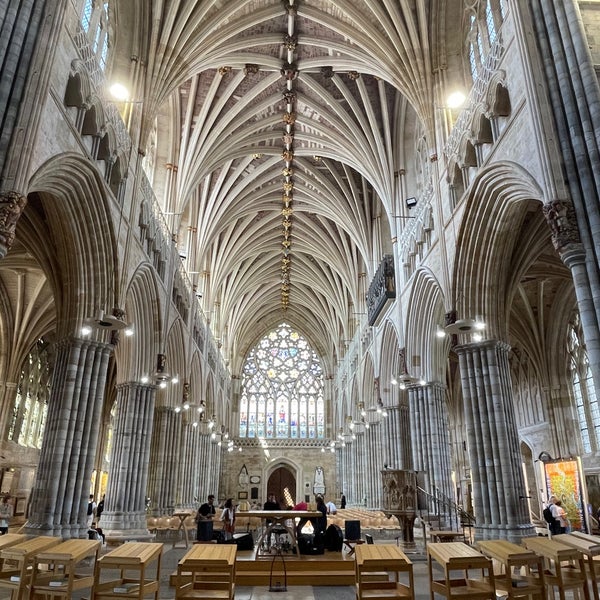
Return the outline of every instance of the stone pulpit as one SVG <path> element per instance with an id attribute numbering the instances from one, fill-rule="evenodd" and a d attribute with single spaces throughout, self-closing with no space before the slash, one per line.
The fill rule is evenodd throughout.
<path id="1" fill-rule="evenodd" d="M 383 503 L 382 510 L 387 517 L 396 517 L 400 525 L 401 533 L 401 546 L 404 550 L 411 551 L 416 549 L 414 538 L 414 522 L 416 517 L 417 497 L 417 489 L 416 472 L 404 470 L 385 469 L 381 471 L 383 487 Z"/>

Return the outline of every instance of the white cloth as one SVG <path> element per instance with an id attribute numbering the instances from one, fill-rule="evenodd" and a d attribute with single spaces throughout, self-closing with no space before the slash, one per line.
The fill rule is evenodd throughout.
<path id="1" fill-rule="evenodd" d="M 335 504 L 332 502 L 330 501 L 326 503 L 327 510 L 327 514 L 331 514 L 335 515 L 337 512 L 337 508 Z"/>

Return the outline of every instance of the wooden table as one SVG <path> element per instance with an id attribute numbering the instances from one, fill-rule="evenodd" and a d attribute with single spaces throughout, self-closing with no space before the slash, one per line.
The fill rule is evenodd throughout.
<path id="1" fill-rule="evenodd" d="M 430 598 L 434 600 L 434 593 L 444 596 L 449 599 L 463 600 L 496 600 L 492 560 L 463 542 L 440 542 L 427 544 L 427 555 L 430 584 Z M 435 580 L 433 574 L 433 565 L 434 561 L 444 569 L 444 580 Z M 454 571 L 461 571 L 462 575 L 458 577 L 453 576 Z M 473 577 L 471 571 L 478 571 L 480 575 Z"/>
<path id="2" fill-rule="evenodd" d="M 176 600 L 184 598 L 219 600 L 233 600 L 235 588 L 235 564 L 237 549 L 236 545 L 221 544 L 219 545 L 194 545 L 178 563 L 175 596 Z"/>
<path id="3" fill-rule="evenodd" d="M 557 542 L 565 544 L 580 551 L 587 559 L 588 570 L 587 571 L 589 580 L 590 580 L 595 600 L 599 600 L 598 578 L 597 577 L 600 572 L 600 558 L 595 558 L 600 556 L 600 537 L 586 534 L 579 532 L 574 532 L 570 534 L 564 534 L 554 535 L 553 538 Z"/>
<path id="4" fill-rule="evenodd" d="M 9 533 L 4 535 L 0 536 L 0 551 L 5 548 L 12 546 L 25 541 L 28 539 L 28 535 L 22 534 Z M 2 568 L 3 560 L 0 555 L 0 571 Z"/>
<path id="5" fill-rule="evenodd" d="M 98 560 L 101 544 L 98 540 L 70 539 L 37 553 L 34 558 L 33 572 L 31 578 L 30 599 L 34 599 L 39 597 L 47 599 L 64 598 L 71 599 L 73 591 L 92 587 L 94 582 L 93 574 L 82 574 L 77 572 L 78 565 L 85 559 L 94 557 L 94 561 Z"/>
<path id="6" fill-rule="evenodd" d="M 32 563 L 36 554 L 60 543 L 62 539 L 58 537 L 44 536 L 38 536 L 10 546 L 0 550 L 0 559 L 3 564 L 3 568 L 0 572 L 0 588 L 6 588 L 11 590 L 11 600 L 20 600 L 23 596 L 30 579 Z"/>
<path id="7" fill-rule="evenodd" d="M 526 596 L 536 597 L 540 600 L 544 600 L 546 590 L 543 569 L 543 559 L 534 552 L 507 540 L 488 540 L 481 541 L 477 544 L 480 551 L 500 565 L 501 573 L 495 573 L 494 577 L 496 590 L 502 591 L 510 599 Z"/>
<path id="8" fill-rule="evenodd" d="M 179 523 L 177 528 L 175 531 L 175 539 L 172 547 L 175 548 L 178 541 L 179 533 L 183 529 L 183 537 L 185 544 L 185 549 L 189 548 L 189 540 L 187 527 L 185 526 L 185 522 L 188 517 L 193 513 L 189 512 L 175 512 L 172 516 L 179 519 Z"/>
<path id="9" fill-rule="evenodd" d="M 585 570 L 585 561 L 582 553 L 577 549 L 557 541 L 553 535 L 552 539 L 541 537 L 524 538 L 522 542 L 524 546 L 544 558 L 546 586 L 554 586 L 558 588 L 560 599 L 565 600 L 565 589 L 582 589 L 586 600 L 590 600 L 589 590 L 587 584 Z"/>
<path id="10" fill-rule="evenodd" d="M 407 557 L 396 545 L 388 544 L 369 545 L 360 545 L 355 548 L 356 558 L 355 562 L 356 582 L 356 592 L 358 600 L 368 599 L 372 600 L 393 598 L 414 600 L 414 586 L 413 567 L 412 563 Z M 404 574 L 405 580 L 401 581 L 401 573 Z"/>
<path id="11" fill-rule="evenodd" d="M 262 532 L 257 542 L 257 546 L 255 558 L 259 558 L 264 542 L 269 540 L 274 529 L 285 529 L 290 536 L 291 540 L 291 545 L 295 553 L 299 555 L 297 540 L 295 523 L 290 526 L 285 521 L 298 518 L 302 519 L 315 520 L 319 517 L 323 516 L 320 511 L 299 511 L 290 510 L 268 511 L 260 510 L 262 511 L 245 511 L 239 514 L 250 517 L 256 517 L 261 519 L 263 523 Z"/>
<path id="12" fill-rule="evenodd" d="M 161 558 L 163 547 L 163 543 L 135 542 L 126 542 L 109 553 L 100 557 L 96 563 L 92 600 L 108 598 L 142 598 L 150 594 L 154 594 L 155 600 L 158 600 L 160 571 Z M 119 571 L 119 576 L 109 581 L 100 582 L 102 569 Z M 154 578 L 147 577 L 147 570 L 154 562 L 156 565 Z"/>
<path id="13" fill-rule="evenodd" d="M 453 542 L 458 541 L 459 538 L 465 541 L 465 537 L 464 532 L 455 531 L 449 530 L 430 530 L 429 535 L 432 542 Z"/>

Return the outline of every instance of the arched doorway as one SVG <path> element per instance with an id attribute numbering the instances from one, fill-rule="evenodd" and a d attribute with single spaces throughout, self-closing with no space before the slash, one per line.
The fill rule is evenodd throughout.
<path id="1" fill-rule="evenodd" d="M 267 484 L 267 496 L 273 493 L 283 509 L 290 503 L 293 505 L 297 502 L 296 497 L 296 475 L 286 466 L 279 466 L 270 474 Z"/>

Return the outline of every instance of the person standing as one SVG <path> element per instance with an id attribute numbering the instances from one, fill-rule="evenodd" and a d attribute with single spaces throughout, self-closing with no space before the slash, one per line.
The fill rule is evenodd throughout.
<path id="1" fill-rule="evenodd" d="M 562 506 L 562 502 L 558 499 L 554 504 L 556 511 L 558 523 L 558 529 L 557 534 L 565 534 L 570 526 L 570 524 L 565 510 Z"/>
<path id="2" fill-rule="evenodd" d="M 346 507 L 346 498 L 343 492 L 342 491 L 340 502 L 340 507 L 341 509 L 345 509 Z"/>
<path id="3" fill-rule="evenodd" d="M 101 499 L 96 508 L 96 520 L 99 521 L 102 513 L 104 511 L 105 495 L 103 495 Z"/>
<path id="4" fill-rule="evenodd" d="M 95 503 L 93 494 L 89 495 L 87 510 L 87 524 L 89 529 L 94 519 L 97 506 L 96 501 Z"/>
<path id="5" fill-rule="evenodd" d="M 235 528 L 235 520 L 236 516 L 232 498 L 228 498 L 226 501 L 220 518 L 223 523 L 223 528 L 225 540 L 229 540 L 232 539 Z"/>
<path id="6" fill-rule="evenodd" d="M 553 519 L 549 526 L 551 535 L 557 535 L 565 532 L 561 532 L 560 518 L 559 513 L 559 501 L 553 494 L 549 501 L 549 505 Z"/>
<path id="7" fill-rule="evenodd" d="M 197 530 L 197 535 L 196 537 L 197 541 L 212 541 L 212 530 L 213 526 L 212 521 L 216 513 L 214 505 L 214 495 L 210 494 L 207 499 L 207 502 L 202 504 L 199 508 L 196 516 Z"/>
<path id="8" fill-rule="evenodd" d="M 315 536 L 324 535 L 327 528 L 327 513 L 328 515 L 327 507 L 322 496 L 318 496 L 316 500 L 316 511 L 320 512 L 321 516 L 317 517 L 314 529 Z"/>
<path id="9" fill-rule="evenodd" d="M 0 535 L 4 535 L 8 533 L 9 524 L 11 519 L 13 515 L 13 507 L 10 501 L 10 495 L 6 494 L 3 498 L 0 504 Z"/>

